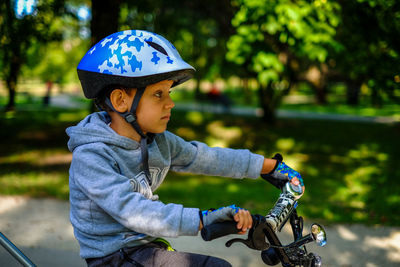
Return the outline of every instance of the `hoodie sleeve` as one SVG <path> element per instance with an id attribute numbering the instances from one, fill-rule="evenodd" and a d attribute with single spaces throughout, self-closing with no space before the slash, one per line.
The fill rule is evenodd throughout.
<path id="1" fill-rule="evenodd" d="M 197 235 L 198 231 L 199 223 L 198 209 L 192 208 L 185 208 L 181 205 L 175 204 L 164 204 L 158 201 L 153 201 L 146 198 L 141 194 L 133 191 L 129 178 L 119 174 L 117 165 L 114 160 L 107 151 L 106 145 L 100 155 L 98 147 L 94 148 L 90 146 L 83 146 L 75 149 L 72 163 L 70 176 L 77 187 L 98 206 L 121 224 L 134 231 L 152 236 L 175 237 L 182 235 Z"/>
<path id="2" fill-rule="evenodd" d="M 251 178 L 259 178 L 261 171 L 264 157 L 260 155 L 252 153 L 246 149 L 234 149 L 214 147 L 210 147 L 203 143 L 197 141 L 187 142 L 181 138 L 168 132 L 165 132 L 171 147 L 171 159 L 172 163 L 171 170 L 180 172 L 195 173 L 210 175 L 222 176 L 236 178 L 242 178 L 246 177 Z"/>

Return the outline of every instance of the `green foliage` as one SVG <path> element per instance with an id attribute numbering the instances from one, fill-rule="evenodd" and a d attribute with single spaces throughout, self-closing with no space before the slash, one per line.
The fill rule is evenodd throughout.
<path id="1" fill-rule="evenodd" d="M 396 78 L 400 72 L 400 67 L 398 63 L 400 59 L 400 42 L 396 34 L 400 29 L 400 2 L 393 0 L 388 1 L 378 0 L 360 0 L 356 1 L 343 1 L 341 12 L 342 23 L 338 28 L 338 33 L 336 39 L 343 45 L 344 49 L 331 55 L 332 59 L 333 67 L 340 72 L 344 80 L 349 80 L 359 85 L 364 84 L 371 89 L 373 104 L 379 105 L 383 94 L 400 103 L 400 99 L 395 95 L 400 93 L 400 80 Z"/>
<path id="2" fill-rule="evenodd" d="M 287 94 L 301 82 L 307 82 L 323 101 L 330 83 L 345 82 L 349 91 L 354 90 L 357 98 L 360 86 L 368 86 L 375 105 L 382 105 L 380 98 L 387 97 L 399 103 L 400 85 L 399 49 L 400 45 L 396 33 L 400 31 L 400 1 L 370 0 L 345 1 L 337 0 L 294 1 L 286 0 L 262 0 L 180 1 L 176 0 L 170 1 L 153 0 L 149 1 L 117 1 L 120 13 L 118 21 L 120 30 L 136 28 L 158 32 L 173 42 L 185 60 L 197 68 L 196 76 L 198 80 L 212 80 L 234 76 L 245 78 L 256 78 L 261 86 L 260 103 L 262 107 L 273 110 L 279 105 L 282 95 Z M 3 1 L 0 6 L 1 13 L 5 15 L 0 17 L 1 37 L 0 66 L 2 77 L 12 87 L 16 82 L 22 65 L 22 76 L 38 76 L 43 80 L 53 80 L 63 82 L 72 78 L 77 62 L 87 48 L 88 21 L 79 21 L 74 13 L 82 5 L 90 6 L 90 1 L 64 0 L 37 1 L 37 12 L 17 19 L 12 8 L 13 1 Z M 312 80 L 309 75 L 310 70 L 317 73 Z"/>
<path id="3" fill-rule="evenodd" d="M 328 223 L 342 222 L 349 223 L 361 223 L 399 226 L 400 200 L 398 194 L 400 187 L 398 180 L 400 173 L 396 165 L 400 160 L 397 147 L 399 131 L 398 125 L 386 125 L 310 120 L 281 120 L 273 127 L 261 123 L 255 118 L 235 116 L 224 117 L 205 113 L 175 111 L 169 126 L 169 130 L 188 140 L 199 140 L 209 144 L 235 148 L 246 148 L 269 157 L 278 152 L 282 153 L 286 162 L 291 166 L 301 172 L 306 184 L 306 194 L 300 199 L 299 211 L 307 219 L 318 219 Z M 0 194 L 19 194 L 37 197 L 55 197 L 68 200 L 68 171 L 71 155 L 65 146 L 68 139 L 65 133 L 65 128 L 76 123 L 86 115 L 88 111 L 32 108 L 28 111 L 22 111 L 0 115 L 0 127 L 8 130 L 0 132 Z M 234 180 L 217 177 L 170 173 L 164 183 L 157 191 L 164 203 L 181 203 L 189 207 L 209 208 L 235 203 L 256 213 L 265 214 L 274 203 L 279 194 L 278 190 L 261 179 L 253 180 Z"/>
<path id="4" fill-rule="evenodd" d="M 226 49 L 226 43 L 233 30 L 230 21 L 233 16 L 234 12 L 229 0 L 213 1 L 209 0 L 201 1 L 183 1 L 174 0 L 166 2 L 166 1 L 155 0 L 155 1 L 132 2 L 126 1 L 122 6 L 120 22 L 122 29 L 135 28 L 140 28 L 156 32 L 164 36 L 174 44 L 183 58 L 196 68 L 196 79 L 201 80 L 206 79 L 213 80 L 219 77 L 227 78 L 236 71 L 225 59 Z"/>
<path id="5" fill-rule="evenodd" d="M 44 42 L 33 39 L 28 50 L 26 52 L 26 61 L 22 68 L 21 76 L 26 79 L 33 77 L 39 78 L 44 82 L 51 81 L 63 84 L 70 82 L 77 82 L 76 69 L 77 65 L 89 46 L 89 41 L 81 32 L 87 28 L 87 22 L 78 20 L 76 16 L 77 10 L 82 4 L 82 0 L 75 3 L 77 1 L 68 1 L 65 5 L 65 13 L 55 16 L 49 25 L 57 32 L 62 33 L 61 39 L 49 40 Z"/>
<path id="6" fill-rule="evenodd" d="M 60 42 L 52 42 L 48 43 L 44 46 L 40 44 L 32 44 L 32 48 L 28 54 L 28 63 L 22 69 L 22 76 L 26 78 L 33 77 L 39 77 L 43 82 L 52 81 L 62 85 L 72 81 L 77 82 L 76 68 L 81 58 L 85 53 L 88 46 L 88 41 L 75 38 L 76 39 L 71 39 Z M 39 57 L 41 60 L 37 60 Z"/>
<path id="7" fill-rule="evenodd" d="M 9 75 L 10 68 L 6 59 L 11 59 L 21 61 L 21 63 L 25 63 L 25 56 L 30 47 L 31 43 L 35 41 L 43 43 L 52 40 L 61 40 L 61 34 L 59 24 L 55 23 L 57 17 L 64 11 L 63 8 L 64 0 L 53 0 L 51 1 L 36 1 L 35 12 L 25 15 L 21 17 L 17 17 L 14 11 L 14 1 L 4 1 L 0 6 L 2 13 L 1 26 L 2 32 L 1 43 L 2 49 L 0 54 L 2 63 L 3 63 L 2 74 L 6 76 Z M 13 59 L 13 56 L 18 56 L 18 59 Z M 17 52 L 17 55 L 12 55 L 13 52 Z"/>
<path id="8" fill-rule="evenodd" d="M 396 1 L 363 0 L 355 1 L 330 1 L 326 0 L 306 1 L 290 1 L 286 0 L 274 1 L 265 0 L 261 1 L 243 0 L 238 0 L 233 3 L 239 8 L 232 21 L 236 31 L 227 44 L 228 50 L 227 59 L 249 70 L 245 75 L 256 77 L 261 85 L 261 91 L 260 98 L 262 107 L 267 110 L 278 106 L 281 92 L 272 89 L 276 82 L 286 80 L 288 87 L 285 94 L 300 81 L 306 81 L 312 86 L 317 94 L 318 102 L 322 104 L 326 103 L 326 95 L 329 83 L 344 82 L 347 87 L 348 104 L 358 105 L 360 88 L 367 86 L 371 92 L 371 100 L 374 105 L 383 105 L 383 95 L 400 104 L 399 94 L 400 90 L 399 66 L 400 44 L 396 34 L 400 29 L 400 3 Z"/>
<path id="9" fill-rule="evenodd" d="M 0 127 L 7 130 L 0 132 L 0 144 L 1 148 L 0 157 L 0 187 L 3 189 L 0 194 L 21 195 L 26 195 L 34 197 L 56 197 L 67 201 L 69 192 L 68 187 L 68 169 L 70 158 L 68 151 L 66 147 L 67 138 L 65 131 L 66 126 L 82 118 L 88 111 L 75 110 L 67 111 L 62 109 L 54 108 L 41 109 L 36 107 L 32 110 L 15 112 L 3 113 L 0 116 Z"/>
<path id="10" fill-rule="evenodd" d="M 248 61 L 250 70 L 258 76 L 259 81 L 263 84 L 284 79 L 285 68 L 290 68 L 287 57 L 292 57 L 310 62 L 324 62 L 328 54 L 328 48 L 340 49 L 340 45 L 335 40 L 336 28 L 340 20 L 338 16 L 339 4 L 326 1 L 289 1 L 285 0 L 275 1 L 264 0 L 262 1 L 240 0 L 235 3 L 240 7 L 232 22 L 238 32 L 230 38 L 228 45 L 228 50 L 227 58 L 232 61 L 241 65 Z"/>
<path id="11" fill-rule="evenodd" d="M 327 60 L 330 49 L 336 51 L 341 49 L 341 45 L 335 40 L 336 29 L 341 20 L 339 16 L 340 6 L 336 2 L 328 1 L 294 1 L 284 0 L 276 1 L 264 0 L 260 1 L 248 0 L 239 0 L 234 2 L 239 9 L 232 21 L 236 31 L 227 44 L 228 50 L 226 58 L 248 71 L 242 74 L 242 78 L 257 78 L 260 85 L 259 94 L 260 104 L 264 111 L 264 121 L 274 123 L 275 111 L 284 95 L 289 93 L 293 85 L 305 77 L 304 73 L 313 67 L 317 71 Z"/>
<path id="12" fill-rule="evenodd" d="M 254 64 L 254 68 L 253 66 L 255 72 L 259 73 L 258 78 L 259 82 L 263 85 L 265 86 L 269 83 L 271 82 L 280 80 L 279 74 L 283 72 L 284 68 L 284 65 L 280 62 L 278 57 L 276 54 L 270 53 L 266 53 L 262 51 L 260 51 L 254 58 L 253 60 Z"/>
<path id="13" fill-rule="evenodd" d="M 0 10 L 2 17 L 0 27 L 2 34 L 0 41 L 1 48 L 0 53 L 0 63 L 1 61 L 0 77 L 4 80 L 9 93 L 9 100 L 6 109 L 13 110 L 15 105 L 15 98 L 18 79 L 21 73 L 21 69 L 27 62 L 29 52 L 34 52 L 38 51 L 37 47 L 31 47 L 37 44 L 44 44 L 51 41 L 61 40 L 62 36 L 60 25 L 58 18 L 65 12 L 64 7 L 65 0 L 38 1 L 35 1 L 34 12 L 20 16 L 15 13 L 14 7 L 15 1 L 2 1 L 0 4 Z"/>

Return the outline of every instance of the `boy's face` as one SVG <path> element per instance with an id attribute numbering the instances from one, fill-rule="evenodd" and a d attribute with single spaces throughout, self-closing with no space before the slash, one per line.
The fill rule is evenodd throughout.
<path id="1" fill-rule="evenodd" d="M 175 105 L 170 96 L 170 91 L 173 81 L 169 80 L 165 80 L 154 84 L 147 86 L 140 100 L 136 113 L 138 122 L 143 132 L 146 133 L 150 132 L 153 133 L 161 133 L 165 131 L 167 127 L 167 124 L 170 119 L 171 114 L 171 110 Z M 132 93 L 132 101 L 134 95 Z"/>

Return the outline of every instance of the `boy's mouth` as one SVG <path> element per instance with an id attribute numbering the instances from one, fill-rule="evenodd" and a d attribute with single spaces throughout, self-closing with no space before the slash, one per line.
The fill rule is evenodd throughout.
<path id="1" fill-rule="evenodd" d="M 169 120 L 171 116 L 171 114 L 168 114 L 162 117 L 160 118 L 163 120 Z"/>

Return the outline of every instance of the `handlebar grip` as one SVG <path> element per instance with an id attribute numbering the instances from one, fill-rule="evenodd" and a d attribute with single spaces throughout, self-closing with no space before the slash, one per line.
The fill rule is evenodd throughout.
<path id="1" fill-rule="evenodd" d="M 237 227 L 237 223 L 233 221 L 226 221 L 224 222 L 214 223 L 210 225 L 204 227 L 201 231 L 201 235 L 204 241 L 210 241 L 220 237 L 232 234 L 236 234 L 240 231 Z"/>
<path id="2" fill-rule="evenodd" d="M 283 160 L 283 158 L 281 154 L 280 153 L 276 153 L 272 159 L 278 160 L 278 161 L 282 162 Z"/>

